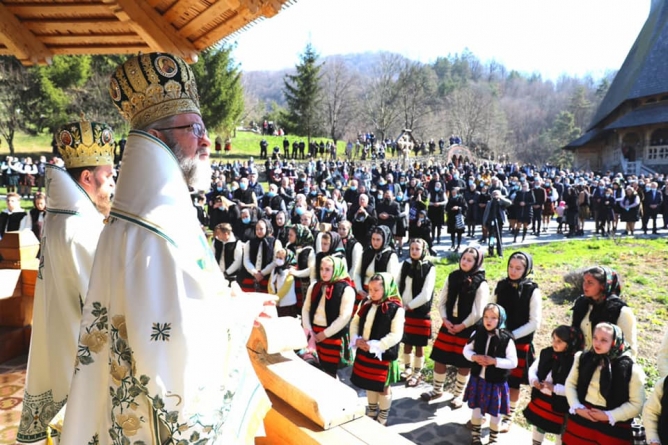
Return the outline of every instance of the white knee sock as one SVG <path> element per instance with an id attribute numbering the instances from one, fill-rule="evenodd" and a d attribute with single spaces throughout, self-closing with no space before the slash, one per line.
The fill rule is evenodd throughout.
<path id="1" fill-rule="evenodd" d="M 378 422 L 383 425 L 386 425 L 392 401 L 392 394 L 385 395 L 378 392 L 379 398 L 379 407 L 380 409 L 378 418 Z"/>

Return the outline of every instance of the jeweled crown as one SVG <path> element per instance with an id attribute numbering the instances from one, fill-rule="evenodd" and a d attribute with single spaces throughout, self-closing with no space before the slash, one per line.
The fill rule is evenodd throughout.
<path id="1" fill-rule="evenodd" d="M 64 125 L 56 132 L 56 141 L 58 145 L 58 149 L 67 169 L 83 167 L 90 167 L 106 165 L 113 165 L 114 157 L 114 140 L 112 128 L 105 123 L 89 122 L 82 115 L 82 120 Z"/>
<path id="2" fill-rule="evenodd" d="M 123 117 L 130 123 L 133 129 L 143 129 L 148 125 L 163 118 L 185 113 L 193 113 L 200 114 L 199 101 L 195 77 L 189 65 L 179 57 L 170 54 L 158 53 L 149 53 L 132 57 L 119 67 L 111 77 L 109 89 L 111 98 Z"/>

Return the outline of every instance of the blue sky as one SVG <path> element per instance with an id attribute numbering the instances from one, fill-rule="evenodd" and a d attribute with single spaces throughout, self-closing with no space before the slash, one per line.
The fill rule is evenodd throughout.
<path id="1" fill-rule="evenodd" d="M 462 52 L 466 47 L 483 61 L 496 60 L 508 68 L 527 73 L 540 72 L 544 78 L 556 79 L 562 74 L 582 76 L 589 74 L 596 78 L 619 68 L 648 16 L 651 0 L 331 0 L 300 0 L 272 18 L 261 22 L 236 38 L 235 59 L 244 71 L 275 70 L 292 67 L 297 63 L 306 43 L 310 41 L 321 56 L 381 51 L 397 52 L 415 60 L 430 62 L 438 57 Z"/>

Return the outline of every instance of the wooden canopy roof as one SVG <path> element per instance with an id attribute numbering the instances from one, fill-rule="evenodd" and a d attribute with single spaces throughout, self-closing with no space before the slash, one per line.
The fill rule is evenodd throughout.
<path id="1" fill-rule="evenodd" d="M 177 55 L 190 62 L 196 61 L 198 53 L 233 35 L 259 20 L 275 16 L 282 8 L 297 0 L 0 0 L 0 55 L 13 55 L 25 65 L 48 64 L 54 55 L 105 54 L 134 54 L 140 52 L 165 52 Z"/>

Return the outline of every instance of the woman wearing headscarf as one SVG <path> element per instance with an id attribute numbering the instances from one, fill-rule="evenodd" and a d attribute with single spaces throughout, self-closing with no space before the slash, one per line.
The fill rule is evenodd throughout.
<path id="1" fill-rule="evenodd" d="M 528 422 L 533 425 L 533 445 L 539 445 L 543 443 L 545 433 L 551 433 L 557 435 L 557 444 L 561 444 L 561 437 L 569 407 L 565 394 L 565 383 L 573 364 L 575 354 L 582 350 L 584 340 L 580 329 L 572 326 L 560 325 L 552 331 L 552 345 L 543 349 L 529 370 L 529 381 L 532 388 L 530 402 L 523 413 Z"/>
<path id="2" fill-rule="evenodd" d="M 492 301 L 503 307 L 507 315 L 507 328 L 512 332 L 517 350 L 518 363 L 516 368 L 512 370 L 508 382 L 510 390 L 510 413 L 504 416 L 500 432 L 507 432 L 510 427 L 511 422 L 519 401 L 521 384 L 528 385 L 528 370 L 535 358 L 533 343 L 534 333 L 540 328 L 542 304 L 542 296 L 537 284 L 528 278 L 533 269 L 533 263 L 531 255 L 520 251 L 512 254 L 508 260 L 507 277 L 498 282 Z"/>
<path id="3" fill-rule="evenodd" d="M 398 257 L 392 246 L 393 237 L 391 232 L 387 226 L 376 226 L 371 233 L 371 241 L 370 246 L 366 247 L 362 255 L 361 274 L 363 289 L 358 289 L 355 310 L 367 296 L 368 288 L 368 283 L 372 276 L 380 272 L 389 272 L 397 281 L 400 273 L 400 266 Z"/>
<path id="4" fill-rule="evenodd" d="M 394 277 L 388 273 L 376 273 L 369 281 L 369 299 L 361 307 L 354 317 L 350 327 L 351 344 L 357 349 L 350 382 L 360 388 L 367 390 L 367 398 L 368 402 L 366 415 L 375 419 L 384 426 L 387 422 L 391 403 L 391 384 L 397 382 L 400 378 L 399 366 L 397 362 L 400 341 L 403 335 L 404 315 L 401 299 Z"/>
<path id="5" fill-rule="evenodd" d="M 255 238 L 251 239 L 245 243 L 244 252 L 243 266 L 237 276 L 237 280 L 242 290 L 249 292 L 267 292 L 268 280 L 270 274 L 275 266 L 274 259 L 274 252 L 282 248 L 281 243 L 272 236 L 272 226 L 269 221 L 262 219 L 257 222 L 255 226 Z"/>
<path id="6" fill-rule="evenodd" d="M 645 376 L 642 367 L 634 362 L 631 352 L 621 329 L 617 326 L 608 322 L 602 322 L 595 325 L 593 332 L 593 343 L 591 347 L 575 355 L 573 366 L 566 381 L 566 395 L 570 408 L 565 430 L 561 437 L 564 445 L 590 444 L 595 445 L 624 445 L 632 443 L 632 434 L 631 425 L 633 418 L 639 415 L 645 400 L 644 384 Z"/>
<path id="7" fill-rule="evenodd" d="M 586 270 L 583 275 L 583 294 L 574 302 L 573 311 L 572 326 L 578 327 L 582 330 L 585 341 L 585 348 L 591 348 L 594 328 L 599 322 L 610 322 L 620 327 L 629 346 L 633 357 L 637 357 L 637 323 L 632 310 L 621 298 L 621 286 L 619 278 L 616 272 L 607 266 L 596 266 Z"/>
<path id="8" fill-rule="evenodd" d="M 272 221 L 273 233 L 274 237 L 281 242 L 284 247 L 288 244 L 288 233 L 287 218 L 287 214 L 284 210 L 279 210 Z"/>
<path id="9" fill-rule="evenodd" d="M 454 187 L 451 191 L 450 198 L 447 202 L 445 209 L 447 216 L 446 220 L 448 232 L 451 237 L 451 250 L 459 251 L 461 243 L 462 235 L 465 230 L 465 225 L 461 227 L 457 227 L 456 221 L 457 215 L 460 214 L 465 217 L 467 210 L 467 204 L 464 198 L 459 193 L 459 187 Z"/>
<path id="10" fill-rule="evenodd" d="M 274 261 L 275 266 L 271 273 L 268 284 L 268 293 L 278 296 L 277 308 L 278 316 L 288 316 L 297 317 L 298 313 L 297 306 L 297 299 L 295 289 L 294 278 L 289 272 L 290 268 L 296 266 L 296 259 L 294 254 L 291 250 L 283 248 L 276 252 Z"/>
<path id="11" fill-rule="evenodd" d="M 355 289 L 346 269 L 343 259 L 329 256 L 321 259 L 320 270 L 321 279 L 313 283 L 308 289 L 302 310 L 302 327 L 315 337 L 318 356 L 321 370 L 335 378 L 337 370 L 341 365 L 348 365 L 351 361 L 348 332 L 355 296 Z"/>
<path id="12" fill-rule="evenodd" d="M 407 386 L 414 387 L 422 380 L 422 369 L 424 365 L 424 348 L 431 338 L 431 305 L 436 276 L 436 269 L 431 261 L 427 260 L 428 246 L 425 240 L 419 239 L 412 239 L 409 244 L 409 257 L 402 265 L 399 282 L 399 289 L 406 313 L 403 340 L 404 345 L 403 360 L 405 370 L 401 377 L 407 379 Z M 415 347 L 415 356 L 413 356 L 413 347 Z"/>
<path id="13" fill-rule="evenodd" d="M 304 298 L 309 287 L 316 278 L 314 240 L 311 230 L 307 227 L 299 224 L 289 227 L 288 236 L 289 243 L 287 248 L 293 251 L 297 260 L 296 265 L 290 268 L 289 272 L 295 279 L 295 290 L 297 298 L 297 308 L 299 312 L 302 310 Z"/>
<path id="14" fill-rule="evenodd" d="M 336 232 L 322 232 L 319 237 L 320 245 L 320 251 L 316 255 L 316 279 L 320 281 L 320 265 L 323 258 L 330 256 L 340 258 L 343 260 L 347 271 L 347 265 L 345 251 L 342 245 L 342 240 L 340 235 Z"/>
<path id="15" fill-rule="evenodd" d="M 461 255 L 458 269 L 449 274 L 440 295 L 439 310 L 442 321 L 442 325 L 433 346 L 430 358 L 435 362 L 434 366 L 433 389 L 420 395 L 425 402 L 442 397 L 448 364 L 457 368 L 456 384 L 451 405 L 454 409 L 462 406 L 463 402 L 462 396 L 467 384 L 472 363 L 463 356 L 463 350 L 482 315 L 482 311 L 489 299 L 490 292 L 483 267 L 483 254 L 481 250 L 468 246 Z"/>

